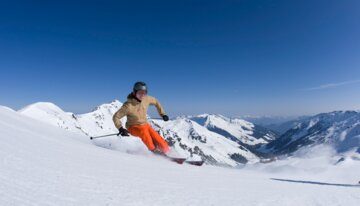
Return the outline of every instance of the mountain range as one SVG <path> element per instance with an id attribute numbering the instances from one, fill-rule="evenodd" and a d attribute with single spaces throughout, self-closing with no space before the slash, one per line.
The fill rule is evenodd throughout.
<path id="1" fill-rule="evenodd" d="M 356 111 L 338 111 L 336 112 L 325 113 L 309 117 L 304 117 L 280 123 L 288 128 L 285 132 L 281 133 L 239 118 L 230 118 L 216 114 L 204 114 L 193 116 L 180 116 L 165 122 L 159 119 L 149 117 L 148 121 L 167 141 L 175 153 L 185 157 L 205 160 L 207 164 L 219 165 L 235 167 L 247 163 L 265 162 L 270 157 L 275 157 L 281 155 L 290 155 L 300 149 L 321 144 L 331 145 L 340 153 L 351 151 L 360 151 L 360 113 Z M 87 136 L 93 136 L 117 133 L 112 120 L 112 116 L 122 105 L 121 101 L 115 100 L 110 103 L 100 105 L 90 112 L 83 114 L 76 114 L 64 111 L 53 103 L 41 102 L 27 106 L 17 112 L 21 114 L 70 131 Z M 121 122 L 126 123 L 126 116 Z"/>
<path id="2" fill-rule="evenodd" d="M 323 113 L 298 121 L 292 122 L 295 126 L 287 131 L 274 141 L 266 145 L 263 145 L 262 149 L 267 153 L 278 154 L 291 154 L 301 148 L 322 144 L 331 145 L 338 153 L 342 153 L 352 151 L 352 150 L 360 152 L 360 113 L 356 111 L 336 111 L 328 113 Z"/>

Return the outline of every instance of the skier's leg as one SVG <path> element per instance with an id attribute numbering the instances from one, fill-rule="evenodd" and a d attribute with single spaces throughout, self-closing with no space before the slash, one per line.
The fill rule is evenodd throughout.
<path id="1" fill-rule="evenodd" d="M 156 145 L 160 148 L 162 152 L 167 153 L 169 151 L 169 147 L 166 141 L 148 124 L 147 123 L 148 127 L 148 130 L 152 138 Z"/>
<path id="2" fill-rule="evenodd" d="M 152 151 L 156 148 L 154 144 L 150 134 L 146 125 L 147 124 L 143 125 L 137 125 L 131 126 L 128 130 L 132 136 L 138 136 L 140 138 L 150 151 Z"/>

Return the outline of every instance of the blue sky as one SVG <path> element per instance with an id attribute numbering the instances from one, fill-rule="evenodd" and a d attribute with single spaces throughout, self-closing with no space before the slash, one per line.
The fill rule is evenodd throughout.
<path id="1" fill-rule="evenodd" d="M 298 115 L 349 109 L 360 109 L 360 11 L 360 1 L 355 0 L 279 1 L 275 0 L 259 1 L 253 0 L 231 1 L 186 1 L 63 1 L 56 3 L 52 1 L 2 1 L 0 12 L 0 104 L 17 109 L 34 102 L 43 101 L 53 102 L 65 110 L 80 113 L 89 111 L 97 105 L 117 99 L 124 101 L 134 82 L 141 80 L 149 84 L 149 94 L 159 98 L 170 116 L 206 113 L 218 113 L 230 116 L 247 115 Z"/>

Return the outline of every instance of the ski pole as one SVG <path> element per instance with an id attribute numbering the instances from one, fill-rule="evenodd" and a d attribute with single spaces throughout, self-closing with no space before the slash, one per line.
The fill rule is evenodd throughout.
<path id="1" fill-rule="evenodd" d="M 106 135 L 93 137 L 91 135 L 90 140 L 92 140 L 98 138 L 106 137 L 110 136 L 114 136 L 117 135 L 118 137 L 118 133 L 113 133 L 115 134 L 110 134 Z"/>

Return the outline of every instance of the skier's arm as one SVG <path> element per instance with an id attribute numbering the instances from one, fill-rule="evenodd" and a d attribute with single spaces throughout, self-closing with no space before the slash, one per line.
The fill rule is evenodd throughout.
<path id="1" fill-rule="evenodd" d="M 122 125 L 121 118 L 122 118 L 127 115 L 127 105 L 123 105 L 113 116 L 113 121 L 115 125 L 116 128 L 118 129 L 122 127 Z"/>
<path id="2" fill-rule="evenodd" d="M 166 113 L 164 109 L 160 103 L 156 98 L 152 97 L 149 96 L 150 103 L 149 101 L 149 103 L 150 105 L 154 105 L 156 108 L 160 116 L 163 117 L 165 114 L 166 116 Z"/>

